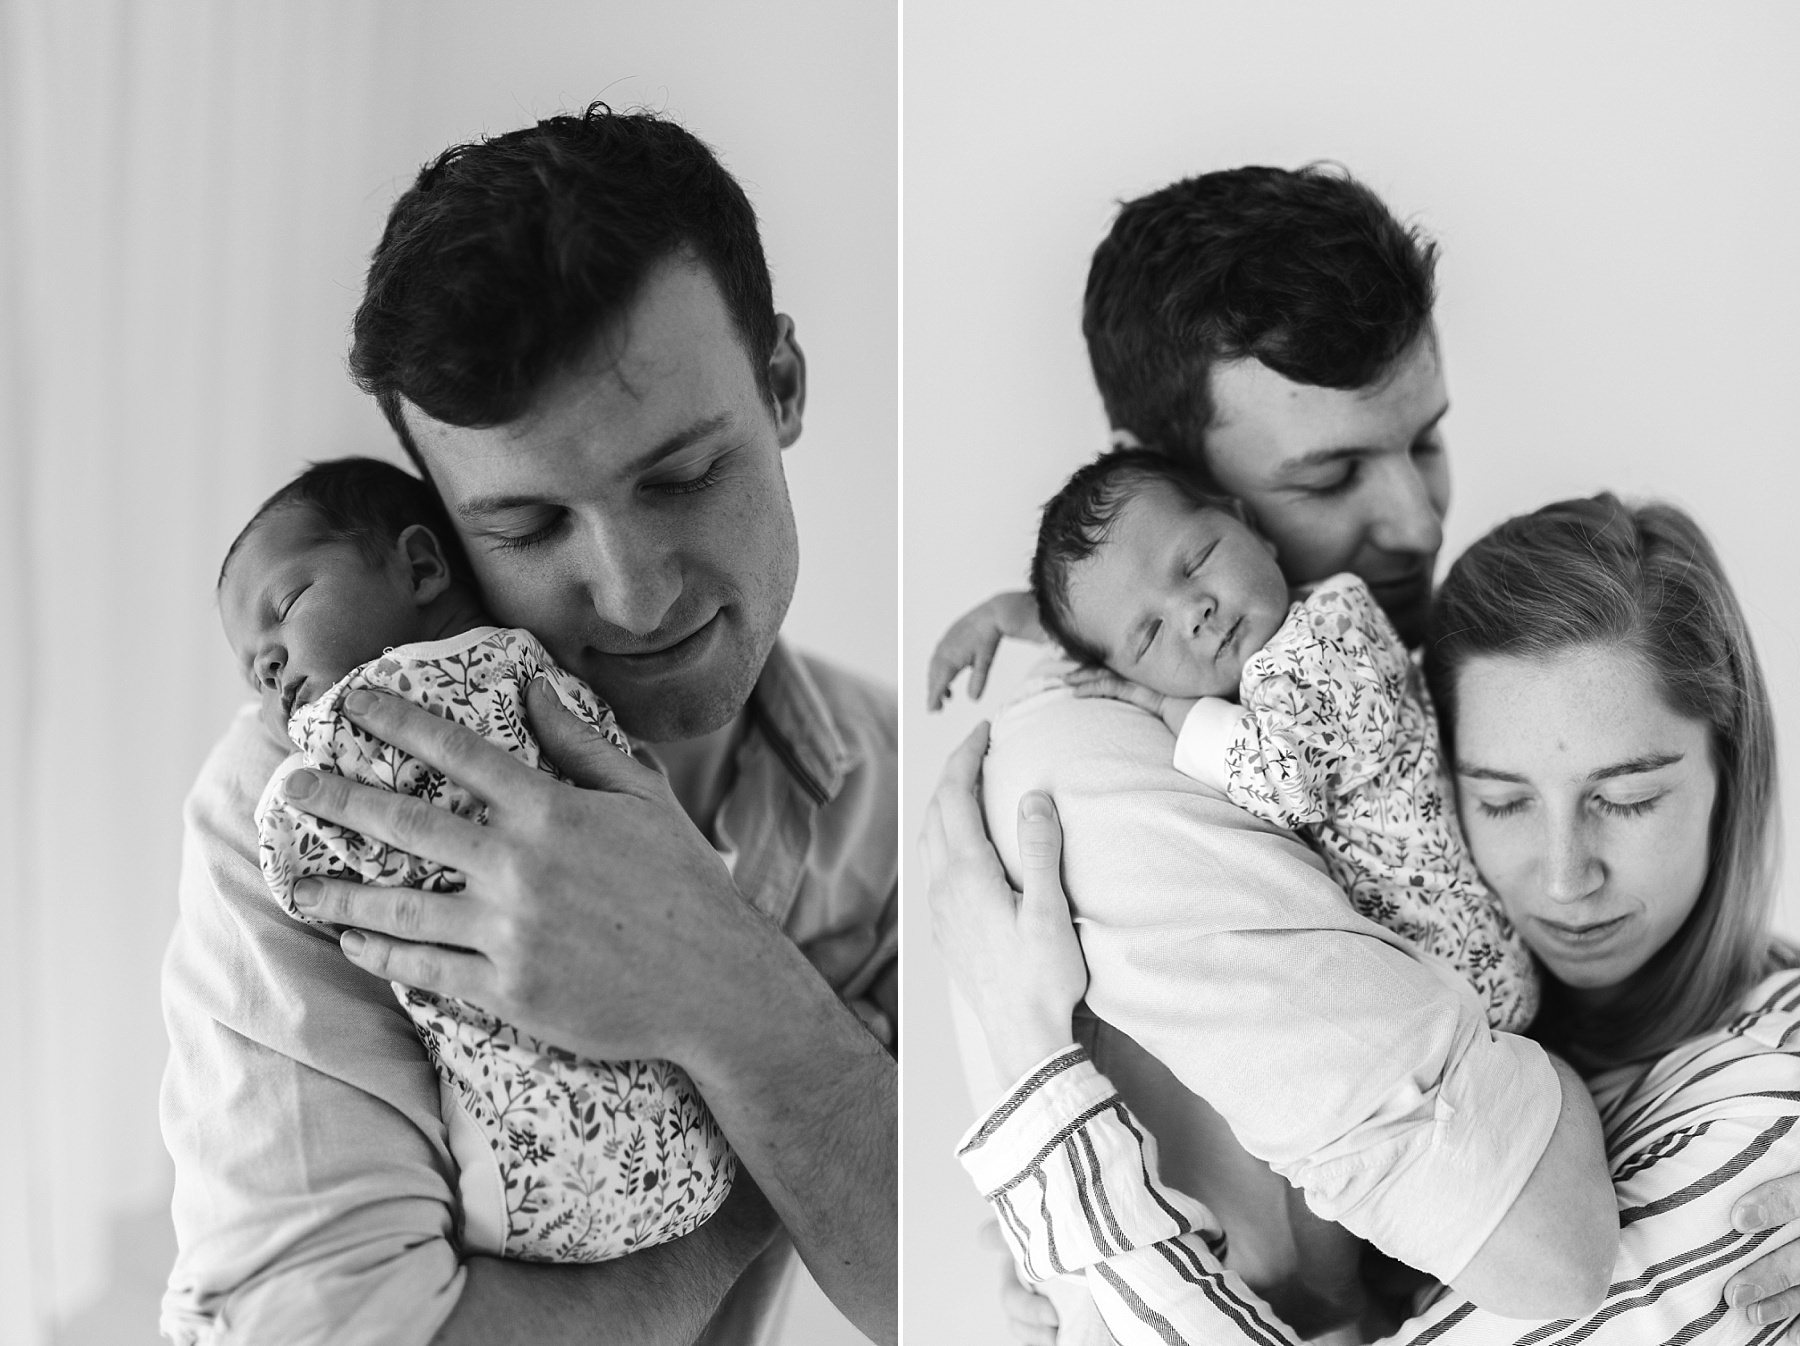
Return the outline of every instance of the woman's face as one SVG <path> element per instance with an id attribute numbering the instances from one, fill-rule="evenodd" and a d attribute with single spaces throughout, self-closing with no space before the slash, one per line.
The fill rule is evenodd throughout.
<path id="1" fill-rule="evenodd" d="M 1604 1000 L 1671 939 L 1693 909 L 1708 871 L 1710 823 L 1717 785 L 1708 724 L 1673 712 L 1639 659 L 1614 647 L 1580 647 L 1546 657 L 1476 657 L 1456 674 L 1455 772 L 1462 825 L 1477 866 L 1528 944 L 1558 981 L 1594 1000 Z"/>

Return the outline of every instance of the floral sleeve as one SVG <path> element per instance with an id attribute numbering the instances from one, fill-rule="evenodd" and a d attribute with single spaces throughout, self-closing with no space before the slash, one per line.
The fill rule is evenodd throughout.
<path id="1" fill-rule="evenodd" d="M 1225 757 L 1229 795 L 1242 806 L 1293 828 L 1322 822 L 1334 812 L 1336 798 L 1379 771 L 1395 737 L 1401 704 L 1414 671 L 1405 649 L 1364 585 L 1347 576 L 1328 581 L 1306 598 L 1273 640 L 1246 665 L 1241 700 L 1246 713 Z"/>

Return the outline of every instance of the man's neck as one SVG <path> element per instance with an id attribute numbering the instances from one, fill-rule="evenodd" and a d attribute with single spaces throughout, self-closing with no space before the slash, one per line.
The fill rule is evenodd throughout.
<path id="1" fill-rule="evenodd" d="M 747 710 L 741 712 L 718 730 L 696 739 L 646 745 L 649 754 L 664 770 L 676 797 L 686 813 L 710 840 L 714 834 L 713 823 L 732 781 L 734 754 L 747 720 Z"/>

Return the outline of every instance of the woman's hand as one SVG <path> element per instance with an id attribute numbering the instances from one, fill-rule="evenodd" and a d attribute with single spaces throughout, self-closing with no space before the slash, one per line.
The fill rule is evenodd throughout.
<path id="1" fill-rule="evenodd" d="M 1022 1280 L 996 1221 L 991 1219 L 981 1225 L 977 1234 L 978 1242 L 995 1252 L 1002 1264 L 1000 1290 L 1001 1305 L 1013 1337 L 1024 1346 L 1057 1346 L 1059 1320 L 1055 1307 L 1047 1297 Z"/>
<path id="2" fill-rule="evenodd" d="M 965 667 L 970 669 L 967 691 L 972 700 L 981 697 L 988 674 L 1002 636 L 1038 641 L 1048 639 L 1038 619 L 1035 602 L 1028 591 L 1009 591 L 991 597 L 957 619 L 940 640 L 928 664 L 928 709 L 938 710 L 949 695 L 950 683 Z"/>
<path id="3" fill-rule="evenodd" d="M 960 745 L 947 764 L 926 814 L 923 836 L 934 937 L 955 985 L 978 1015 L 997 1067 L 1014 1079 L 1072 1040 L 1072 1011 L 1086 989 L 1087 974 L 1060 879 L 1061 830 L 1051 799 L 1041 791 L 1028 792 L 1019 802 L 1019 838 L 1025 890 L 1022 896 L 1013 892 L 984 829 L 978 798 L 981 761 L 987 747 L 988 727 L 983 722 Z"/>
<path id="4" fill-rule="evenodd" d="M 1086 698 L 1102 697 L 1121 700 L 1139 707 L 1160 718 L 1173 733 L 1179 735 L 1184 721 L 1196 702 L 1194 698 L 1178 698 L 1165 695 L 1133 682 L 1106 668 L 1087 665 L 1070 672 L 1064 679 L 1077 697 Z"/>

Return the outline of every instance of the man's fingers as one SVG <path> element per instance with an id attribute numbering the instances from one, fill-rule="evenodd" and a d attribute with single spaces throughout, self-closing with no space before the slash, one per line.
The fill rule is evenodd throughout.
<path id="1" fill-rule="evenodd" d="M 1790 1290 L 1781 1294 L 1761 1301 L 1744 1310 L 1752 1323 L 1759 1324 L 1779 1323 L 1800 1313 L 1800 1290 Z M 1793 1339 L 1794 1333 L 1791 1329 L 1786 1337 Z"/>
<path id="2" fill-rule="evenodd" d="M 477 943 L 474 930 L 479 910 L 459 894 L 431 893 L 409 888 L 380 887 L 343 880 L 314 877 L 301 880 L 294 889 L 294 901 L 308 917 L 338 925 L 382 933 L 404 941 L 470 947 Z"/>
<path id="3" fill-rule="evenodd" d="M 941 774 L 938 789 L 940 795 L 950 792 L 963 793 L 973 797 L 977 789 L 981 773 L 981 765 L 988 747 L 990 724 L 986 721 L 980 721 L 950 755 Z"/>
<path id="4" fill-rule="evenodd" d="M 1791 1300 L 1800 1302 L 1800 1244 L 1788 1244 L 1762 1257 L 1739 1271 L 1727 1281 L 1724 1292 L 1725 1302 L 1732 1307 L 1745 1310 L 1754 1322 L 1775 1321 L 1788 1314 L 1774 1314 L 1771 1308 L 1767 1316 L 1762 1316 L 1757 1306 L 1777 1304 Z"/>
<path id="5" fill-rule="evenodd" d="M 396 696 L 364 688 L 349 693 L 342 702 L 345 715 L 359 727 L 426 763 L 492 804 L 541 774 L 473 731 Z"/>
<path id="6" fill-rule="evenodd" d="M 1742 1232 L 1751 1232 L 1790 1223 L 1800 1212 L 1800 1175 L 1787 1175 L 1761 1184 L 1742 1195 L 1734 1205 L 1732 1213 L 1733 1227 Z"/>
<path id="7" fill-rule="evenodd" d="M 297 808 L 408 852 L 465 871 L 479 870 L 484 852 L 485 828 L 420 799 L 365 786 L 329 772 L 301 768 L 286 776 L 282 788 L 284 797 Z M 523 768 L 531 775 L 542 775 L 529 768 Z"/>
<path id="8" fill-rule="evenodd" d="M 946 764 L 933 800 L 937 807 L 949 857 L 953 860 L 960 858 L 978 865 L 985 862 L 997 868 L 999 862 L 987 835 L 978 797 L 981 763 L 987 747 L 988 727 L 984 721 L 958 746 Z"/>
<path id="9" fill-rule="evenodd" d="M 429 945 L 394 940 L 380 934 L 351 929 L 340 935 L 340 947 L 351 961 L 372 974 L 416 988 L 493 1007 L 495 1002 L 490 964 L 481 955 Z"/>
<path id="10" fill-rule="evenodd" d="M 621 792 L 634 785 L 643 786 L 645 776 L 655 777 L 650 768 L 634 761 L 613 742 L 572 713 L 543 678 L 534 678 L 526 687 L 524 696 L 528 721 L 546 758 L 568 779 L 585 788 Z"/>

